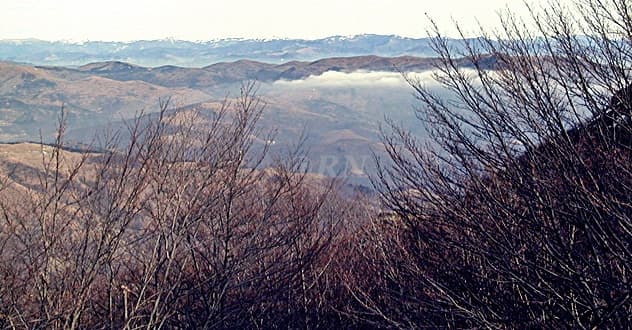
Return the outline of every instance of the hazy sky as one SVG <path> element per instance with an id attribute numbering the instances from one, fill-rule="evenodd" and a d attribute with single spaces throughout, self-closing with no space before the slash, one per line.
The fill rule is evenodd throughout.
<path id="1" fill-rule="evenodd" d="M 231 0 L 227 1 L 197 0 L 109 0 L 105 1 L 83 0 L 0 0 L 0 39 L 34 38 L 48 40 L 118 40 L 159 39 L 171 37 L 188 40 L 205 40 L 230 37 L 265 38 L 280 37 L 312 39 L 335 35 L 351 35 L 367 33 L 392 34 L 415 37 L 424 36 L 428 23 L 424 13 L 431 15 L 451 35 L 451 18 L 455 19 L 474 30 L 475 17 L 486 25 L 497 22 L 496 12 L 510 4 L 512 8 L 523 9 L 522 1 L 516 0 L 288 0 Z"/>

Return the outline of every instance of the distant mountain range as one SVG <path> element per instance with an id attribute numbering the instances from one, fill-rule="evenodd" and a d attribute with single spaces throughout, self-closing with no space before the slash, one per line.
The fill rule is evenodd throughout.
<path id="1" fill-rule="evenodd" d="M 259 123 L 263 134 L 257 137 L 258 141 L 267 141 L 269 131 L 276 131 L 273 150 L 281 153 L 295 143 L 300 136 L 307 136 L 305 147 L 309 152 L 309 171 L 329 176 L 346 173 L 366 184 L 365 167 L 370 166 L 372 152 L 381 150 L 379 125 L 387 117 L 410 128 L 420 135 L 425 134 L 422 125 L 415 125 L 415 113 L 410 109 L 414 101 L 411 90 L 399 72 L 420 73 L 419 77 L 430 77 L 428 71 L 437 65 L 438 58 L 406 56 L 390 57 L 364 55 L 327 58 L 310 61 L 286 61 L 282 63 L 268 63 L 246 59 L 195 67 L 167 65 L 149 67 L 120 61 L 105 61 L 69 66 L 52 65 L 51 61 L 43 61 L 41 65 L 18 63 L 17 57 L 10 61 L 0 61 L 0 142 L 39 141 L 49 142 L 54 135 L 62 107 L 68 122 L 67 136 L 79 145 L 112 132 L 125 132 L 125 121 L 143 112 L 148 116 L 159 109 L 159 100 L 171 99 L 171 110 L 176 114 L 192 111 L 210 114 L 221 108 L 223 100 L 238 95 L 241 81 L 258 80 L 259 95 L 267 106 Z M 479 64 L 493 68 L 496 62 L 494 55 L 482 58 Z M 13 49 L 23 49 L 39 42 L 22 41 L 22 46 L 16 41 Z M 60 47 L 95 47 L 95 43 L 76 45 L 59 43 Z M 457 65 L 468 66 L 470 61 L 459 58 Z M 99 56 L 108 53 L 102 50 Z M 53 43 L 42 43 L 52 47 Z M 342 38 L 336 42 L 346 42 Z"/>
<path id="2" fill-rule="evenodd" d="M 435 53 L 430 46 L 430 39 L 424 38 L 417 39 L 394 36 L 366 34 L 349 37 L 338 36 L 315 40 L 291 39 L 273 39 L 269 40 L 251 39 L 226 39 L 210 41 L 196 42 L 169 39 L 148 41 L 118 42 L 89 41 L 80 43 L 59 41 L 45 41 L 33 39 L 19 40 L 0 40 L 0 60 L 41 65 L 68 66 L 78 66 L 93 62 L 112 61 L 119 61 L 150 67 L 169 65 L 192 67 L 201 67 L 216 63 L 245 59 L 277 64 L 292 61 L 311 61 L 323 58 L 374 55 L 386 57 L 412 56 L 423 57 L 434 57 Z M 460 41 L 454 39 L 454 44 L 458 45 Z"/>
<path id="3" fill-rule="evenodd" d="M 281 64 L 274 64 L 245 60 L 215 64 L 200 68 L 189 68 L 170 65 L 150 68 L 117 61 L 97 62 L 77 67 L 47 66 L 36 66 L 0 61 L 0 137 L 0 141 L 34 140 L 45 126 L 43 133 L 49 137 L 62 103 L 75 127 L 104 123 L 113 118 L 129 118 L 142 109 L 154 109 L 158 100 L 163 97 L 174 97 L 183 102 L 180 107 L 219 98 L 234 86 L 243 81 L 254 80 L 271 84 L 277 81 L 295 81 L 329 72 L 351 73 L 360 71 L 369 72 L 420 72 L 430 69 L 436 60 L 408 56 L 392 58 L 373 56 L 329 58 L 311 62 L 294 61 Z"/>
<path id="4" fill-rule="evenodd" d="M 310 150 L 310 171 L 327 175 L 336 175 L 338 171 L 350 172 L 361 181 L 365 176 L 362 169 L 370 164 L 370 149 L 379 150 L 379 124 L 386 115 L 396 120 L 409 123 L 414 120 L 414 113 L 410 109 L 412 98 L 411 91 L 397 71 L 422 72 L 432 68 L 437 59 L 406 56 L 392 58 L 373 56 L 323 58 L 316 61 L 294 61 L 278 64 L 244 60 L 222 63 L 196 68 L 174 66 L 146 67 L 118 61 L 96 62 L 74 67 L 52 66 L 39 66 L 0 61 L 0 142 L 39 141 L 49 142 L 54 134 L 62 106 L 68 121 L 68 137 L 76 143 L 90 143 L 94 137 L 112 131 L 125 131 L 124 121 L 137 115 L 142 111 L 148 115 L 159 109 L 158 104 L 161 99 L 172 98 L 172 109 L 178 113 L 193 111 L 211 113 L 220 108 L 224 99 L 239 95 L 239 84 L 245 80 L 259 80 L 259 94 L 267 106 L 260 123 L 263 132 L 259 139 L 263 141 L 270 130 L 276 131 L 274 149 L 280 152 L 289 147 L 305 132 L 308 140 L 304 146 Z"/>
<path id="5" fill-rule="evenodd" d="M 280 64 L 274 64 L 248 60 L 240 60 L 232 62 L 221 62 L 200 68 L 184 67 L 169 65 L 154 67 L 145 67 L 118 61 L 96 62 L 77 67 L 35 66 L 37 68 L 69 78 L 74 77 L 97 76 L 120 81 L 142 81 L 170 88 L 177 87 L 197 88 L 195 89 L 214 87 L 219 84 L 234 83 L 249 80 L 256 80 L 262 82 L 270 82 L 280 80 L 297 80 L 320 75 L 326 72 L 339 72 L 350 73 L 359 71 L 372 72 L 421 72 L 432 68 L 437 59 L 406 56 L 390 58 L 370 55 L 363 56 L 328 58 L 310 62 L 304 61 L 292 61 Z"/>
<path id="6" fill-rule="evenodd" d="M 289 118 L 287 112 L 294 114 L 293 109 L 300 108 L 322 117 L 324 110 L 333 109 L 334 115 L 326 114 L 339 123 L 343 115 L 355 114 L 345 120 L 349 124 L 339 129 L 349 129 L 358 118 L 356 114 L 372 112 L 370 121 L 376 122 L 383 119 L 384 111 L 401 101 L 407 102 L 410 93 L 398 72 L 422 72 L 432 69 L 437 63 L 437 59 L 407 56 L 395 57 L 370 56 L 326 58 L 314 61 L 293 61 L 277 64 L 246 60 L 217 63 L 199 68 L 173 66 L 146 67 L 118 61 L 96 62 L 74 67 L 24 64 L 0 61 L 0 141 L 15 141 L 38 140 L 41 133 L 46 140 L 54 132 L 56 119 L 63 104 L 73 128 L 100 126 L 114 120 L 133 117 L 139 110 L 156 111 L 159 98 L 174 97 L 182 107 L 220 100 L 243 81 L 256 80 L 263 84 L 268 95 L 287 113 L 280 117 Z M 349 82 L 315 90 L 307 84 L 288 84 L 318 77 L 322 80 L 331 79 L 325 72 L 342 74 L 365 73 L 373 72 L 401 81 L 396 94 L 385 85 L 367 83 L 361 88 Z M 480 63 L 493 68 L 495 57 L 490 56 Z M 456 64 L 467 66 L 469 61 L 460 58 Z M 279 117 L 272 121 L 280 123 Z"/>

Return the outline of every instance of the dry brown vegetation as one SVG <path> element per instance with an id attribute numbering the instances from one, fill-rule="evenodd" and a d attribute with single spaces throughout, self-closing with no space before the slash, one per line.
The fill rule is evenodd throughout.
<path id="1" fill-rule="evenodd" d="M 343 204 L 330 184 L 308 179 L 300 170 L 302 155 L 294 152 L 265 172 L 257 169 L 267 150 L 251 151 L 256 124 L 262 109 L 252 91 L 253 85 L 246 85 L 240 99 L 225 105 L 201 131 L 194 116 L 165 116 L 166 104 L 156 120 L 138 120 L 128 125 L 130 141 L 122 145 L 114 135 L 100 146 L 98 153 L 64 151 L 63 124 L 56 142 L 50 146 L 29 144 L 3 146 L 4 178 L 0 232 L 0 272 L 3 284 L 0 290 L 0 324 L 10 328 L 111 328 L 164 327 L 207 328 L 269 325 L 276 323 L 302 327 L 320 323 L 317 316 L 330 311 L 323 302 L 321 282 L 328 271 L 334 242 L 348 206 Z"/>
<path id="2" fill-rule="evenodd" d="M 501 30 L 485 38 L 466 42 L 466 53 L 456 55 L 439 33 L 433 45 L 442 58 L 435 77 L 451 94 L 441 99 L 419 81 L 410 80 L 421 105 L 416 113 L 432 134 L 434 143 L 424 144 L 396 126 L 393 134 L 384 138 L 393 166 L 382 166 L 377 182 L 386 205 L 397 217 L 378 229 L 380 246 L 368 257 L 379 280 L 361 283 L 362 299 L 378 325 L 393 327 L 418 327 L 422 325 L 463 328 L 630 328 L 632 309 L 630 274 L 632 268 L 631 147 L 631 31 L 630 1 L 577 1 L 574 11 L 554 6 L 541 10 L 533 7 L 530 23 L 508 16 Z M 452 58 L 464 56 L 471 59 L 470 71 L 458 68 Z M 495 57 L 497 70 L 489 72 L 479 62 L 489 60 L 488 53 Z M 392 258 L 373 257 L 387 251 Z"/>
<path id="3" fill-rule="evenodd" d="M 241 98 L 225 103 L 218 112 L 169 114 L 164 104 L 159 115 L 130 122 L 126 131 L 100 140 L 98 153 L 64 151 L 63 119 L 57 140 L 49 146 L 27 145 L 1 146 L 3 191 L 0 200 L 0 326 L 6 328 L 547 328 L 630 328 L 632 311 L 632 203 L 632 92 L 629 65 L 632 61 L 632 19 L 628 0 L 587 0 L 580 3 L 584 16 L 571 16 L 565 9 L 554 7 L 543 13 L 533 10 L 533 30 L 508 20 L 499 36 L 465 41 L 466 54 L 455 54 L 437 31 L 434 46 L 441 56 L 436 67 L 436 79 L 451 93 L 449 98 L 439 97 L 419 81 L 409 80 L 421 104 L 416 113 L 434 138 L 425 144 L 394 124 L 383 140 L 389 160 L 380 160 L 374 182 L 381 198 L 340 194 L 336 180 L 310 177 L 301 170 L 305 157 L 299 144 L 264 170 L 261 165 L 269 151 L 256 124 L 263 108 L 252 84 L 243 85 Z M 468 59 L 470 69 L 464 69 L 454 58 Z M 498 63 L 492 73 L 486 64 L 492 57 Z M 589 37 L 576 38 L 578 30 Z"/>

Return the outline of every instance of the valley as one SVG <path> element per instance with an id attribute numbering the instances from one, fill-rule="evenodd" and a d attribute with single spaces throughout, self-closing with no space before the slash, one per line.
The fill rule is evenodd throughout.
<path id="1" fill-rule="evenodd" d="M 246 60 L 216 64 L 200 68 L 187 68 L 174 66 L 144 67 L 121 62 L 98 62 L 76 67 L 36 66 L 4 62 L 0 64 L 0 142 L 50 142 L 56 133 L 62 108 L 67 121 L 66 137 L 69 144 L 82 145 L 116 131 L 124 131 L 126 122 L 137 116 L 148 116 L 160 109 L 160 103 L 169 100 L 169 114 L 193 111 L 211 113 L 217 111 L 224 102 L 230 102 L 238 95 L 241 84 L 246 81 L 257 81 L 257 95 L 266 106 L 259 124 L 261 131 L 258 140 L 261 145 L 272 132 L 271 152 L 281 154 L 296 146 L 301 138 L 301 145 L 308 153 L 308 171 L 322 175 L 348 177 L 351 181 L 368 185 L 367 173 L 373 165 L 373 153 L 381 154 L 380 129 L 387 117 L 397 123 L 410 123 L 414 117 L 412 92 L 400 72 L 428 72 L 434 62 L 433 58 L 360 56 L 344 58 L 329 58 L 311 62 L 289 62 L 281 64 L 272 64 Z M 422 128 L 409 127 L 420 133 Z"/>

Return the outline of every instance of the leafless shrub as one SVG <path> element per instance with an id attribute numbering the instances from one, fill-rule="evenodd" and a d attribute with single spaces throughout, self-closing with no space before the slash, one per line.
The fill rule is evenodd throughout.
<path id="1" fill-rule="evenodd" d="M 436 69 L 436 79 L 449 93 L 448 97 L 436 95 L 419 80 L 408 78 L 421 104 L 417 113 L 433 138 L 425 144 L 398 127 L 384 141 L 392 163 L 382 163 L 376 183 L 393 218 L 387 224 L 378 222 L 365 263 L 382 283 L 359 283 L 356 291 L 364 312 L 380 325 L 391 327 L 567 327 L 572 328 L 629 327 L 632 313 L 630 282 L 632 227 L 630 201 L 630 110 L 629 97 L 631 20 L 628 1 L 577 1 L 575 11 L 555 6 L 531 10 L 531 25 L 513 16 L 505 15 L 500 32 L 464 42 L 464 53 L 457 53 L 435 28 L 434 46 L 442 59 Z M 456 58 L 468 58 L 468 68 L 457 65 Z"/>
<path id="2" fill-rule="evenodd" d="M 317 327 L 330 322 L 317 317 L 330 308 L 321 293 L 321 284 L 332 258 L 331 247 L 340 227 L 344 206 L 338 201 L 337 184 L 312 180 L 302 170 L 303 155 L 297 150 L 268 170 L 260 167 L 268 151 L 267 145 L 254 145 L 254 137 L 260 134 L 256 125 L 263 108 L 254 84 L 244 84 L 240 97 L 213 113 L 171 113 L 163 102 L 159 113 L 140 117 L 128 124 L 127 131 L 113 134 L 98 146 L 99 153 L 71 153 L 64 150 L 63 119 L 57 139 L 51 146 L 42 146 L 42 165 L 32 170 L 37 174 L 37 183 L 29 176 L 6 176 L 6 186 L 22 194 L 14 200 L 6 193 L 1 200 L 2 217 L 0 224 L 0 273 L 3 285 L 0 291 L 0 321 L 5 328 L 218 328 L 283 326 L 288 327 Z M 31 189 L 19 189 L 20 184 L 29 182 Z"/>

